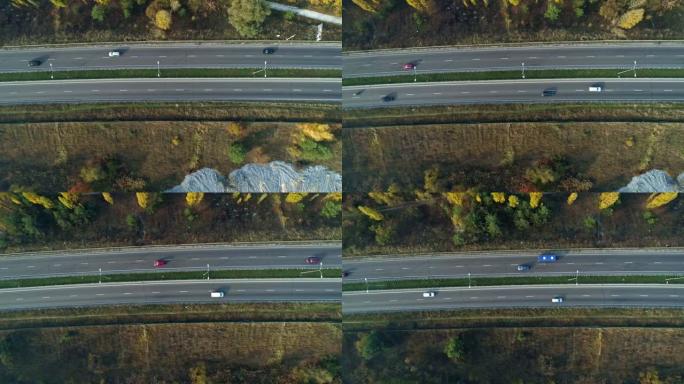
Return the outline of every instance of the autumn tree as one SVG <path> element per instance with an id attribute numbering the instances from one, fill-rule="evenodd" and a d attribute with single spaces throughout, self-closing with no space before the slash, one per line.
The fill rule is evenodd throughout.
<path id="1" fill-rule="evenodd" d="M 407 4 L 417 10 L 418 12 L 428 14 L 435 14 L 438 10 L 438 6 L 435 0 L 406 0 Z"/>
<path id="2" fill-rule="evenodd" d="M 231 0 L 231 4 L 228 10 L 229 23 L 235 28 L 242 37 L 249 38 L 255 38 L 261 31 L 261 25 L 270 13 L 270 8 L 261 0 Z"/>
<path id="3" fill-rule="evenodd" d="M 202 192 L 188 192 L 185 197 L 186 203 L 188 207 L 192 207 L 196 206 L 202 201 L 204 197 L 204 193 Z"/>
<path id="4" fill-rule="evenodd" d="M 577 198 L 578 197 L 578 193 L 576 192 L 574 192 L 570 194 L 567 199 L 567 203 L 568 205 L 572 205 Z"/>
<path id="5" fill-rule="evenodd" d="M 661 193 L 655 193 L 651 194 L 647 200 L 646 209 L 652 209 L 663 206 L 667 204 L 677 198 L 678 194 L 677 192 L 665 192 Z"/>
<path id="6" fill-rule="evenodd" d="M 170 29 L 172 24 L 172 16 L 170 12 L 162 9 L 162 10 L 157 11 L 157 12 L 155 16 L 155 26 L 160 29 L 165 31 Z"/>
<path id="7" fill-rule="evenodd" d="M 637 25 L 637 24 L 643 20 L 645 11 L 642 7 L 638 9 L 633 9 L 628 11 L 621 16 L 618 20 L 617 25 L 621 28 L 626 29 L 630 29 Z"/>
<path id="8" fill-rule="evenodd" d="M 366 216 L 375 221 L 380 221 L 384 220 L 384 216 L 381 213 L 374 209 L 370 207 L 364 206 L 357 206 L 358 210 Z"/>
<path id="9" fill-rule="evenodd" d="M 619 197 L 619 192 L 604 192 L 599 195 L 599 209 L 602 210 L 606 209 L 614 205 L 618 201 Z"/>
<path id="10" fill-rule="evenodd" d="M 544 193 L 538 192 L 532 192 L 528 195 L 530 195 L 530 203 L 529 203 L 531 208 L 537 208 L 539 205 L 541 201 L 543 194 Z"/>
<path id="11" fill-rule="evenodd" d="M 103 192 L 102 195 L 103 199 L 109 204 L 112 205 L 114 204 L 114 200 L 111 194 L 112 193 L 107 192 Z"/>
<path id="12" fill-rule="evenodd" d="M 354 4 L 355 4 L 362 9 L 366 11 L 371 13 L 375 13 L 379 11 L 383 6 L 385 2 L 384 0 L 352 0 Z"/>

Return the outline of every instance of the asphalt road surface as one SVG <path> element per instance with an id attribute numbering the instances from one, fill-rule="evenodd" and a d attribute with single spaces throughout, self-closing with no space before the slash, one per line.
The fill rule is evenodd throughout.
<path id="1" fill-rule="evenodd" d="M 340 279 L 268 279 L 234 280 L 219 280 L 146 282 L 94 284 L 4 289 L 0 290 L 0 310 L 63 307 L 72 307 L 121 304 L 151 304 L 196 303 L 258 302 L 281 301 L 327 301 L 334 302 L 340 300 Z M 210 291 L 223 291 L 226 296 L 222 298 L 210 298 Z"/>
<path id="2" fill-rule="evenodd" d="M 537 263 L 537 257 L 542 252 L 534 251 L 509 251 L 488 253 L 484 252 L 465 254 L 386 258 L 372 258 L 344 260 L 344 270 L 350 274 L 345 278 L 345 282 L 362 282 L 366 277 L 369 281 L 411 279 L 440 278 L 460 278 L 467 277 L 469 272 L 473 277 L 517 276 L 549 276 L 570 275 L 574 277 L 579 271 L 579 275 L 684 275 L 684 249 L 616 249 L 610 250 L 555 251 L 559 257 L 558 261 L 551 263 Z M 518 272 L 515 267 L 522 264 L 530 265 L 531 270 Z"/>
<path id="3" fill-rule="evenodd" d="M 368 312 L 433 310 L 475 308 L 549 307 L 684 307 L 684 285 L 543 285 L 539 286 L 514 286 L 459 288 L 441 288 L 432 290 L 437 294 L 431 298 L 423 298 L 422 293 L 431 289 L 411 290 L 364 291 L 344 292 L 342 296 L 343 313 L 347 314 Z M 556 296 L 564 297 L 564 303 L 552 303 L 551 299 Z"/>
<path id="4" fill-rule="evenodd" d="M 126 248 L 97 251 L 89 250 L 75 252 L 24 254 L 0 257 L 0 279 L 11 279 L 79 275 L 98 275 L 100 267 L 103 274 L 128 273 L 207 270 L 207 263 L 211 270 L 242 269 L 279 269 L 290 268 L 295 269 L 304 268 L 319 269 L 319 265 L 306 264 L 305 259 L 311 256 L 321 257 L 323 268 L 341 268 L 341 244 L 328 244 L 323 245 L 230 246 L 226 245 L 214 245 Z M 167 264 L 156 269 L 153 265 L 155 260 L 165 260 Z"/>
<path id="5" fill-rule="evenodd" d="M 50 71 L 50 63 L 54 70 L 72 70 L 157 68 L 157 61 L 162 71 L 167 68 L 262 68 L 266 60 L 268 68 L 342 69 L 341 43 L 319 43 L 315 44 L 293 43 L 281 43 L 219 44 L 215 43 L 146 45 L 125 44 L 96 47 L 42 48 L 0 49 L 0 72 Z M 29 67 L 28 61 L 37 60 L 42 62 L 41 66 Z M 275 52 L 271 54 L 263 54 L 263 49 L 268 47 L 274 48 Z M 119 57 L 109 57 L 108 53 L 115 50 L 121 53 Z"/>
<path id="6" fill-rule="evenodd" d="M 531 47 L 454 48 L 414 49 L 360 52 L 345 54 L 343 58 L 344 78 L 413 74 L 412 70 L 404 70 L 403 65 L 409 63 L 416 65 L 416 73 L 519 70 L 522 72 L 523 62 L 525 69 L 533 69 L 610 68 L 632 69 L 636 60 L 637 75 L 639 68 L 684 68 L 684 44 L 672 43 L 628 43 L 626 44 L 599 44 L 555 45 Z"/>
<path id="7" fill-rule="evenodd" d="M 582 79 L 516 80 L 468 82 L 443 82 L 375 85 L 369 86 L 343 87 L 343 107 L 348 108 L 364 108 L 425 105 L 491 103 L 547 103 L 570 102 L 633 102 L 684 101 L 684 79 L 642 79 L 626 78 L 624 79 Z M 601 85 L 603 92 L 590 92 L 589 87 L 593 85 Z M 545 89 L 556 93 L 554 95 L 542 96 Z M 384 96 L 393 96 L 395 100 L 383 101 Z"/>
<path id="8" fill-rule="evenodd" d="M 252 78 L 236 78 L 162 79 L 108 79 L 11 82 L 0 82 L 0 104 L 52 103 L 158 101 L 294 101 L 317 102 L 340 102 L 341 79 Z"/>

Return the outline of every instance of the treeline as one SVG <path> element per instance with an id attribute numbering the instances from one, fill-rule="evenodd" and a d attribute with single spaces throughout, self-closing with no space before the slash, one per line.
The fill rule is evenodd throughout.
<path id="1" fill-rule="evenodd" d="M 566 193 L 544 194 L 540 192 L 509 194 L 501 192 L 480 192 L 473 190 L 465 192 L 430 193 L 418 190 L 413 193 L 399 193 L 397 188 L 391 188 L 386 192 L 346 195 L 344 204 L 343 239 L 346 254 L 428 252 L 494 248 L 552 248 L 568 246 L 615 246 L 619 245 L 644 246 L 681 245 L 682 225 L 684 221 L 684 199 L 679 198 L 677 193 L 638 194 L 602 193 Z"/>
<path id="2" fill-rule="evenodd" d="M 94 247 L 108 245 L 174 244 L 178 243 L 207 242 L 340 239 L 341 193 L 321 194 L 294 193 L 286 194 L 206 194 L 202 193 L 170 194 L 143 192 L 127 194 L 81 194 L 65 192 L 54 195 L 43 195 L 30 192 L 0 193 L 0 250 L 7 251 L 44 248 Z"/>

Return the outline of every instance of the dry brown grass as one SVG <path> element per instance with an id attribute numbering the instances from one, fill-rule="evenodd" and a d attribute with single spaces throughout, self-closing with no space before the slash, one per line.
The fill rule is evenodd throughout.
<path id="1" fill-rule="evenodd" d="M 391 126 L 343 130 L 345 189 L 351 191 L 363 190 L 371 186 L 385 190 L 393 178 L 421 186 L 424 172 L 435 165 L 457 172 L 474 168 L 496 172 L 514 163 L 518 166 L 527 167 L 535 160 L 564 156 L 582 173 L 594 181 L 594 189 L 606 190 L 619 187 L 627 183 L 632 176 L 653 168 L 665 170 L 674 176 L 684 170 L 684 123 L 585 122 L 533 123 L 517 123 L 445 124 Z"/>

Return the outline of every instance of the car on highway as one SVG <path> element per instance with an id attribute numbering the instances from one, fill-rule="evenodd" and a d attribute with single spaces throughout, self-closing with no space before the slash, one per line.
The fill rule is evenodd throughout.
<path id="1" fill-rule="evenodd" d="M 269 48 L 264 48 L 262 51 L 263 54 L 271 54 L 275 53 L 276 49 L 271 47 L 267 47 Z"/>
<path id="2" fill-rule="evenodd" d="M 389 94 L 382 97 L 382 101 L 385 102 L 391 102 L 395 100 L 397 98 L 393 95 Z"/>
<path id="3" fill-rule="evenodd" d="M 545 253 L 537 257 L 537 261 L 541 263 L 552 263 L 557 261 L 559 257 L 555 254 L 551 253 Z"/>
<path id="4" fill-rule="evenodd" d="M 214 291 L 210 292 L 210 297 L 213 298 L 223 298 L 224 296 L 224 292 L 220 291 Z"/>
<path id="5" fill-rule="evenodd" d="M 416 65 L 413 63 L 407 63 L 403 65 L 403 69 L 406 70 L 412 70 L 416 68 Z"/>
<path id="6" fill-rule="evenodd" d="M 306 264 L 320 264 L 321 260 L 321 258 L 316 256 L 310 256 L 312 257 L 307 257 L 305 260 Z"/>
<path id="7" fill-rule="evenodd" d="M 564 302 L 564 298 L 561 296 L 556 296 L 551 299 L 552 303 L 562 303 Z"/>
<path id="8" fill-rule="evenodd" d="M 602 92 L 603 88 L 601 85 L 602 84 L 594 84 L 588 88 L 589 92 Z"/>
<path id="9" fill-rule="evenodd" d="M 528 264 L 520 264 L 516 266 L 517 271 L 529 271 L 531 268 L 532 267 Z"/>
<path id="10" fill-rule="evenodd" d="M 425 291 L 427 292 L 423 292 L 422 296 L 425 298 L 430 298 L 435 297 L 435 292 L 433 291 Z"/>
<path id="11" fill-rule="evenodd" d="M 342 277 L 346 277 L 349 276 L 350 272 L 348 271 L 343 271 L 342 273 Z"/>
<path id="12" fill-rule="evenodd" d="M 556 95 L 557 91 L 557 89 L 555 88 L 548 88 L 543 90 L 542 95 L 544 97 L 548 97 Z"/>
<path id="13" fill-rule="evenodd" d="M 33 60 L 28 61 L 28 66 L 30 67 L 39 66 L 43 63 L 41 62 L 43 61 L 35 59 Z"/>
<path id="14" fill-rule="evenodd" d="M 115 50 L 113 51 L 109 51 L 108 54 L 109 57 L 118 57 L 120 56 L 120 52 Z"/>
<path id="15" fill-rule="evenodd" d="M 161 267 L 165 266 L 168 262 L 166 260 L 160 259 L 158 259 L 154 261 L 153 266 L 156 267 Z"/>

